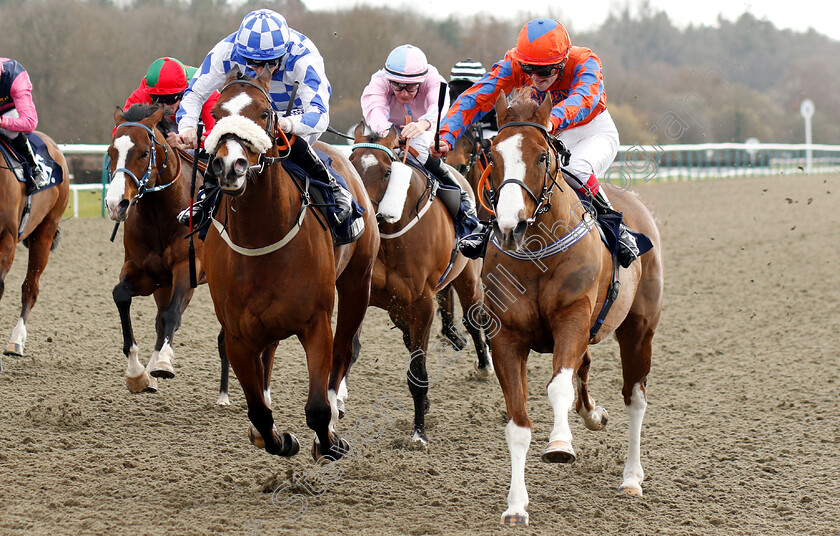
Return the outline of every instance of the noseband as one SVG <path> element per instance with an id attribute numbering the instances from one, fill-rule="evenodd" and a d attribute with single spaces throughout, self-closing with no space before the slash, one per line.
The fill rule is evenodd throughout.
<path id="1" fill-rule="evenodd" d="M 144 124 L 137 122 L 125 122 L 117 126 L 115 131 L 124 126 L 134 126 L 139 127 L 146 131 L 149 135 L 152 143 L 152 149 L 150 153 L 149 163 L 145 173 L 142 178 L 138 179 L 136 175 L 130 170 L 126 168 L 116 168 L 110 175 L 109 182 L 113 181 L 114 177 L 119 171 L 129 175 L 135 182 L 138 188 L 138 192 L 132 200 L 132 204 L 140 199 L 144 194 L 159 191 L 173 184 L 173 182 L 149 188 L 145 187 L 155 166 L 155 158 L 156 152 L 155 145 L 159 145 L 164 149 L 165 159 L 163 164 L 157 174 L 158 178 L 163 170 L 166 169 L 168 162 L 168 152 L 165 146 L 159 142 L 157 140 L 152 129 Z M 116 138 L 116 131 L 113 137 Z"/>
<path id="2" fill-rule="evenodd" d="M 532 216 L 526 220 L 529 225 L 533 223 L 539 215 L 547 212 L 551 207 L 550 199 L 555 187 L 562 192 L 562 188 L 555 179 L 561 168 L 560 164 L 568 165 L 568 153 L 560 140 L 550 134 L 544 125 L 538 123 L 525 121 L 513 121 L 500 126 L 499 132 L 508 127 L 530 126 L 539 129 L 548 143 L 548 149 L 545 153 L 547 160 L 543 182 L 543 186 L 539 198 L 521 179 L 504 179 L 495 191 L 500 192 L 503 187 L 508 184 L 516 184 L 526 191 L 536 203 L 536 207 Z M 551 155 L 554 155 L 555 172 L 551 175 Z M 497 205 L 497 196 L 494 195 L 493 204 L 495 209 Z M 559 151 L 556 147 L 557 143 L 563 148 Z"/>

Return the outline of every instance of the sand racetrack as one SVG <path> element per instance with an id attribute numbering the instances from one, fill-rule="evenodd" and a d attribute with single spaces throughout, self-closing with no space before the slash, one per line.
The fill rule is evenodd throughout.
<path id="1" fill-rule="evenodd" d="M 219 364 L 215 349 L 218 327 L 207 287 L 199 288 L 175 340 L 175 379 L 162 381 L 159 393 L 132 395 L 125 389 L 119 320 L 111 296 L 122 262 L 121 238 L 110 244 L 111 222 L 95 219 L 63 221 L 63 240 L 41 279 L 41 296 L 31 316 L 25 358 L 3 357 L 6 371 L 0 376 L 0 535 L 398 534 L 512 534 L 498 524 L 508 490 L 509 459 L 504 437 L 505 411 L 499 382 L 472 376 L 472 349 L 430 368 L 429 449 L 417 449 L 411 442 L 411 401 L 404 375 L 406 352 L 383 311 L 370 309 L 364 326 L 362 356 L 351 373 L 348 412 L 339 431 L 363 430 L 356 455 L 317 475 L 308 452 L 312 437 L 303 414 L 307 383 L 302 350 L 296 339 L 281 342 L 271 390 L 277 428 L 293 432 L 301 439 L 302 453 L 290 460 L 273 457 L 248 443 L 245 396 L 232 378 L 230 407 L 215 406 Z M 570 416 L 579 461 L 569 466 L 541 463 L 539 457 L 553 423 L 545 387 L 550 378 L 550 356 L 533 354 L 529 362 L 529 411 L 535 427 L 526 469 L 532 527 L 515 530 L 518 534 L 633 535 L 838 535 L 840 529 L 840 176 L 773 177 L 646 185 L 636 189 L 656 212 L 662 233 L 666 275 L 664 311 L 656 337 L 642 442 L 644 498 L 617 497 L 626 448 L 627 418 L 622 405 L 619 351 L 611 338 L 593 349 L 591 393 L 611 414 L 605 431 L 589 432 L 575 413 Z M 0 306 L 0 341 L 4 348 L 18 315 L 26 251 L 21 245 Z M 134 300 L 135 329 L 144 364 L 152 352 L 154 309 L 151 297 Z"/>

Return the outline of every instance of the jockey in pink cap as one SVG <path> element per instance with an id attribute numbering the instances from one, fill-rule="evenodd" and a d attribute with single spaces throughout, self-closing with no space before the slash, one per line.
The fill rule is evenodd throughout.
<path id="1" fill-rule="evenodd" d="M 435 67 L 429 64 L 423 51 L 409 43 L 397 47 L 388 55 L 384 67 L 373 74 L 361 97 L 361 103 L 364 119 L 371 130 L 380 136 L 385 136 L 392 126 L 408 141 L 408 146 L 417 151 L 417 160 L 443 184 L 459 189 L 464 210 L 460 212 L 463 227 L 478 232 L 482 230 L 476 216 L 475 205 L 467 193 L 461 189 L 460 184 L 451 171 L 440 159 L 429 155 L 429 148 L 433 144 L 437 127 L 440 86 L 446 82 Z M 442 107 L 445 111 L 449 105 L 449 95 L 445 93 Z M 466 237 L 461 239 L 462 247 L 470 240 Z"/>

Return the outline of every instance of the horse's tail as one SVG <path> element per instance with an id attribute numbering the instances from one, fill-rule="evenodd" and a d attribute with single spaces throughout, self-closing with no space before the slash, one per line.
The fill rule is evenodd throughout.
<path id="1" fill-rule="evenodd" d="M 56 250 L 60 242 L 61 236 L 61 232 L 60 227 L 57 227 L 51 244 L 50 251 Z M 23 245 L 27 248 L 29 248 L 29 237 L 23 240 Z"/>

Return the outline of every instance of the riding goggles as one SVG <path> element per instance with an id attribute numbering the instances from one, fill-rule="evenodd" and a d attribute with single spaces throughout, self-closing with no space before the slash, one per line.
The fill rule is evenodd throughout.
<path id="1" fill-rule="evenodd" d="M 524 73 L 529 75 L 533 74 L 542 77 L 549 77 L 555 75 L 563 69 L 564 63 L 552 65 L 535 65 L 520 63 L 521 68 Z"/>
<path id="2" fill-rule="evenodd" d="M 184 93 L 180 91 L 180 93 L 164 95 L 156 95 L 154 94 L 150 95 L 153 104 L 173 105 L 180 101 Z"/>
<path id="3" fill-rule="evenodd" d="M 276 59 L 261 60 L 251 59 L 247 60 L 247 64 L 251 69 L 256 70 L 256 68 L 273 68 L 279 66 L 279 59 L 275 58 Z"/>
<path id="4" fill-rule="evenodd" d="M 395 92 L 404 91 L 410 93 L 414 93 L 419 90 L 420 83 L 399 83 L 391 81 L 390 84 L 392 88 Z"/>

